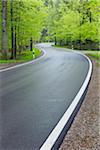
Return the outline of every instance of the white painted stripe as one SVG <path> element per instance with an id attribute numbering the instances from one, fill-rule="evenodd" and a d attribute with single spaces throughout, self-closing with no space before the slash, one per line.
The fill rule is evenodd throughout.
<path id="1" fill-rule="evenodd" d="M 50 134 L 40 149 L 41 150 L 51 150 L 55 143 L 61 133 L 63 129 L 67 123 L 72 114 L 81 98 L 85 90 L 86 89 L 90 79 L 92 72 L 92 63 L 88 57 L 83 54 L 79 53 L 80 54 L 83 56 L 88 60 L 89 64 L 89 70 L 86 78 L 83 84 L 78 93 L 71 104 L 67 110 L 64 114 L 62 118 L 60 120 L 56 126 Z"/>
<path id="2" fill-rule="evenodd" d="M 81 88 L 71 104 L 67 110 L 64 114 L 62 118 L 60 120 L 56 126 L 50 134 L 40 149 L 41 150 L 51 150 L 51 149 L 55 143 L 61 133 L 63 129 L 67 123 L 72 114 L 75 109 L 77 105 L 80 100 L 80 99 L 84 92 L 89 82 L 91 76 L 92 70 L 92 64 L 89 58 L 83 54 L 79 53 L 81 52 L 76 52 L 74 51 L 72 52 L 78 53 L 83 56 L 88 60 L 89 64 L 89 70 L 86 78 Z M 5 71 L 19 67 L 29 64 L 33 63 L 43 58 L 46 54 L 46 53 L 43 49 L 39 47 L 44 53 L 40 58 L 38 58 L 35 60 L 22 64 L 18 65 L 8 68 L 1 70 L 0 71 L 1 72 Z"/>
<path id="3" fill-rule="evenodd" d="M 10 67 L 0 70 L 0 73 L 6 71 L 16 68 L 24 66 L 30 64 L 34 63 L 38 61 L 43 58 L 46 54 L 46 50 L 45 52 L 44 50 L 40 48 L 42 51 L 43 53 L 44 54 L 39 57 L 31 61 L 20 64 Z"/>

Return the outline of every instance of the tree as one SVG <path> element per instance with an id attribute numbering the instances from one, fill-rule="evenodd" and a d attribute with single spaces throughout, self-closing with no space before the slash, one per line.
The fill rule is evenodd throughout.
<path id="1" fill-rule="evenodd" d="M 7 59 L 8 47 L 8 43 L 7 30 L 7 0 L 2 0 L 2 54 L 4 59 Z"/>
<path id="2" fill-rule="evenodd" d="M 92 42 L 95 45 L 97 45 L 97 50 L 99 44 L 98 44 L 100 40 L 99 31 L 99 20 L 100 14 L 99 16 L 100 8 L 100 1 L 98 0 L 58 0 L 60 1 L 54 0 L 52 6 L 49 3 L 49 7 L 48 21 L 47 28 L 49 37 L 52 38 L 53 36 L 53 40 L 56 39 L 56 41 L 55 43 L 59 45 L 70 45 L 74 44 L 74 46 L 80 48 L 84 48 L 82 47 L 83 45 L 86 46 L 90 41 L 90 47 Z M 78 46 L 79 45 L 80 45 L 80 47 Z M 52 7 L 52 9 L 50 8 Z"/>
<path id="3" fill-rule="evenodd" d="M 30 46 L 31 45 L 37 41 L 41 38 L 41 33 L 44 27 L 45 21 L 46 15 L 47 17 L 46 7 L 43 0 L 16 0 L 18 1 L 12 0 L 2 0 L 2 4 L 0 0 L 0 9 L 2 9 L 2 23 L 3 21 L 2 28 L 2 49 L 3 49 L 2 53 L 4 57 L 7 57 L 8 49 L 10 54 L 10 59 L 16 59 L 16 55 L 27 48 L 27 50 Z M 1 16 L 0 18 L 0 27 L 1 25 Z M 0 40 L 1 38 L 1 30 L 0 32 Z M 0 17 L 1 15 L 1 10 L 0 12 Z M 1 45 L 0 48 L 1 50 Z M 32 43 L 30 43 L 31 41 Z M 30 40 L 31 39 L 33 40 Z"/>

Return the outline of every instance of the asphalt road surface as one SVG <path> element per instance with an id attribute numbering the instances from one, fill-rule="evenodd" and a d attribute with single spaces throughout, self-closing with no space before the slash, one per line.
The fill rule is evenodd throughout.
<path id="1" fill-rule="evenodd" d="M 21 67 L 16 68 L 6 71 L 0 73 L 0 132 L 0 150 L 38 150 L 42 145 L 51 132 L 65 112 L 70 105 L 76 95 L 81 87 L 86 77 L 89 67 L 89 63 L 86 58 L 77 53 L 67 52 L 62 49 L 54 48 L 47 44 L 40 44 L 38 46 L 45 50 L 47 54 L 41 59 L 34 63 L 29 64 Z"/>

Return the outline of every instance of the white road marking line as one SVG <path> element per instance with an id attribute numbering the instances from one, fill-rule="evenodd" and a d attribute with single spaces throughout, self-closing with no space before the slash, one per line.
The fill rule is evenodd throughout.
<path id="1" fill-rule="evenodd" d="M 56 126 L 50 134 L 40 149 L 41 150 L 51 150 L 55 143 L 62 131 L 65 126 L 70 118 L 78 103 L 88 85 L 92 72 L 92 63 L 88 57 L 83 54 L 79 53 L 80 54 L 86 58 L 88 60 L 89 64 L 89 70 L 86 78 L 83 84 L 78 93 L 69 107 L 66 112 L 65 112 L 63 116 L 60 120 Z M 76 51 L 75 53 L 77 53 Z"/>
<path id="2" fill-rule="evenodd" d="M 89 70 L 86 78 L 83 84 L 78 93 L 71 104 L 67 110 L 64 114 L 62 118 L 60 120 L 56 126 L 50 134 L 40 149 L 41 150 L 51 150 L 56 141 L 61 133 L 63 129 L 67 123 L 72 114 L 81 98 L 89 82 L 91 76 L 92 70 L 92 63 L 88 57 L 83 54 L 82 53 L 73 51 L 75 53 L 77 53 L 83 56 L 88 60 L 89 64 Z M 29 62 L 23 63 L 25 64 L 20 64 L 12 67 L 1 70 L 0 71 L 1 72 L 2 72 L 16 68 L 29 64 L 33 63 L 43 58 L 46 54 L 46 52 L 41 48 L 40 48 L 44 53 L 43 55 L 35 60 Z"/>

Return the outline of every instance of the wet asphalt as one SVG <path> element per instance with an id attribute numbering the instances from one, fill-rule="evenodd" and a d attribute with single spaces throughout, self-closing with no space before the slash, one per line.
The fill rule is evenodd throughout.
<path id="1" fill-rule="evenodd" d="M 39 44 L 38 46 L 45 50 L 47 54 L 42 59 L 35 62 L 22 67 L 16 68 L 0 73 L 0 150 L 38 150 L 42 145 L 69 106 L 78 92 L 84 81 L 88 72 L 89 64 L 85 57 L 84 57 L 79 54 L 74 53 L 63 49 L 51 47 L 49 44 Z"/>

